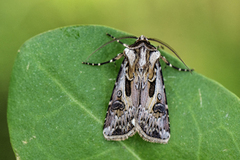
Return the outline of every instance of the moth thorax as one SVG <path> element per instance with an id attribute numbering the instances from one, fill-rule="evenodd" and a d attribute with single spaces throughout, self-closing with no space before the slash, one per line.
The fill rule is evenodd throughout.
<path id="1" fill-rule="evenodd" d="M 144 67 L 145 66 L 147 62 L 146 61 L 147 57 L 146 59 L 146 48 L 144 47 L 143 46 L 140 50 L 139 64 L 139 67 Z"/>

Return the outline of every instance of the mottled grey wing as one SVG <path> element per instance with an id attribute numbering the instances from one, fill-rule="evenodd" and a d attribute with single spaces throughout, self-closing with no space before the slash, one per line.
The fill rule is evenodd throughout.
<path id="1" fill-rule="evenodd" d="M 141 92 L 141 96 L 140 105 L 138 111 L 138 118 L 137 116 L 138 123 L 138 127 L 137 129 L 141 137 L 146 140 L 151 142 L 160 143 L 167 143 L 170 137 L 170 130 L 169 119 L 167 102 L 165 92 L 164 84 L 159 59 L 158 59 L 155 65 L 154 69 L 155 79 L 154 77 L 151 83 L 148 79 L 146 86 Z"/>
<path id="2" fill-rule="evenodd" d="M 135 87 L 133 87 L 133 82 L 127 79 L 126 74 L 128 60 L 124 59 L 119 72 L 113 91 L 106 116 L 103 130 L 103 134 L 106 140 L 122 140 L 126 139 L 130 136 L 134 135 L 136 131 L 135 126 L 135 120 L 137 116 L 136 111 L 136 102 L 138 105 L 139 94 L 136 94 L 135 90 Z M 131 97 L 133 93 L 135 93 L 133 96 L 137 98 L 137 101 L 132 101 Z"/>

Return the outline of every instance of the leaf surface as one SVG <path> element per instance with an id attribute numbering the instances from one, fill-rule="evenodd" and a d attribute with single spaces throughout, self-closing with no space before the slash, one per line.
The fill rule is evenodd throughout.
<path id="1" fill-rule="evenodd" d="M 240 99 L 217 83 L 199 74 L 195 70 L 192 74 L 185 72 L 181 72 L 169 67 L 164 68 L 165 64 L 161 61 L 166 89 L 170 115 L 171 131 L 171 137 L 168 144 L 156 144 L 145 141 L 137 134 L 124 141 L 118 142 L 105 140 L 102 133 L 104 120 L 114 84 L 119 70 L 122 59 L 114 63 L 104 65 L 99 67 L 95 67 L 82 64 L 92 52 L 105 43 L 111 40 L 105 33 L 109 33 L 118 38 L 129 34 L 110 28 L 101 26 L 71 26 L 50 31 L 39 35 L 27 41 L 20 49 L 13 69 L 9 91 L 8 118 L 8 123 L 12 146 L 16 156 L 22 160 L 27 159 L 237 159 L 240 155 L 240 121 L 239 117 Z M 114 42 L 102 48 L 92 55 L 88 61 L 97 63 L 109 60 L 123 51 L 124 47 L 118 43 Z M 169 54 L 161 52 L 173 65 L 184 68 L 183 64 Z M 135 40 L 121 40 L 128 44 L 132 44 Z"/>

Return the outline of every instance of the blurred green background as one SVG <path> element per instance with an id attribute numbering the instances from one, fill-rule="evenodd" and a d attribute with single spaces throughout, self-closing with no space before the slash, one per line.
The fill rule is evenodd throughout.
<path id="1" fill-rule="evenodd" d="M 0 159 L 15 159 L 11 147 L 8 133 L 6 116 L 8 89 L 11 71 L 13 66 L 17 51 L 24 42 L 30 38 L 40 33 L 60 27 L 72 25 L 89 24 L 96 24 L 109 26 L 132 34 L 138 36 L 142 34 L 148 37 L 157 38 L 166 42 L 174 48 L 189 67 L 194 68 L 197 72 L 217 81 L 239 97 L 240 95 L 240 73 L 239 69 L 240 51 L 240 0 L 227 1 L 223 0 L 207 0 L 195 1 L 183 0 L 179 1 L 149 0 L 123 0 L 119 1 L 113 0 L 87 0 L 89 1 L 75 0 L 62 1 L 54 0 L 9 0 L 7 1 L 0 1 L 0 145 Z"/>

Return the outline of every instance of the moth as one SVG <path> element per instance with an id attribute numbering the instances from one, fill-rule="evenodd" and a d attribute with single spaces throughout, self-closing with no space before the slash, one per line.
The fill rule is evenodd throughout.
<path id="1" fill-rule="evenodd" d="M 125 47 L 124 51 L 112 59 L 102 63 L 95 63 L 81 62 L 84 64 L 96 66 L 100 66 L 104 64 L 110 63 L 120 59 L 122 57 L 124 57 L 120 70 L 117 77 L 107 111 L 103 129 L 103 134 L 106 140 L 115 140 L 117 141 L 124 140 L 138 132 L 143 139 L 150 142 L 159 143 L 167 143 L 170 138 L 170 128 L 169 115 L 166 95 L 160 60 L 161 59 L 169 66 L 180 71 L 193 71 L 189 69 L 182 69 L 174 66 L 168 62 L 166 58 L 161 55 L 159 48 L 152 45 L 149 41 L 155 41 L 169 48 L 183 63 L 187 67 L 186 65 L 172 48 L 165 43 L 159 40 L 146 37 L 142 35 L 139 37 L 131 36 L 116 38 L 107 33 L 107 35 L 114 39 L 101 47 L 99 49 L 112 42 L 116 41 Z M 120 41 L 120 39 L 125 39 L 130 38 L 136 39 L 135 43 L 128 45 Z"/>

